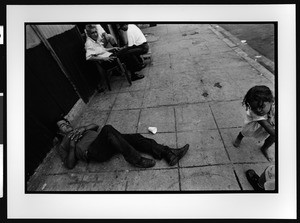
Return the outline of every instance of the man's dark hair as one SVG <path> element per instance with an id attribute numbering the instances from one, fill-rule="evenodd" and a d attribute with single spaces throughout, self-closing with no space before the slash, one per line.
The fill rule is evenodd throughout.
<path id="1" fill-rule="evenodd" d="M 56 131 L 55 136 L 54 135 L 53 142 L 53 146 L 55 146 L 59 144 L 62 140 L 64 136 L 63 135 L 59 133 L 59 127 L 57 126 L 57 122 L 61 121 L 62 120 L 63 120 L 70 124 L 69 120 L 64 117 L 60 117 L 55 123 L 56 129 L 55 127 Z"/>
<path id="2" fill-rule="evenodd" d="M 91 29 L 95 28 L 97 27 L 93 24 L 87 24 L 85 27 L 85 28 L 88 33 Z"/>
<path id="3" fill-rule="evenodd" d="M 124 25 L 128 25 L 128 23 L 120 22 L 122 23 L 118 23 L 119 27 L 120 30 Z"/>
<path id="4" fill-rule="evenodd" d="M 272 92 L 267 86 L 262 85 L 258 85 L 249 89 L 245 96 L 243 100 L 243 105 L 245 105 L 248 109 L 249 107 L 252 109 L 259 108 L 263 106 L 264 102 L 273 102 L 274 100 L 274 98 Z"/>

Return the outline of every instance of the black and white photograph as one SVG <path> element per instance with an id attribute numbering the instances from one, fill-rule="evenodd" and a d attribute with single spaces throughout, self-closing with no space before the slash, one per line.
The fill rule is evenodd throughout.
<path id="1" fill-rule="evenodd" d="M 93 22 L 81 24 L 25 24 L 26 36 L 25 69 L 25 156 L 27 183 L 27 192 L 60 191 L 105 191 L 109 192 L 120 191 L 124 192 L 137 191 L 179 192 L 184 191 L 276 191 L 276 161 L 275 89 L 274 46 L 276 46 L 276 23 L 241 23 L 219 24 L 197 23 L 146 24 L 134 23 L 100 23 Z"/>
<path id="2" fill-rule="evenodd" d="M 249 207 L 254 208 L 252 218 L 283 218 L 293 216 L 294 207 L 278 213 L 276 204 L 292 205 L 296 198 L 287 200 L 282 197 L 283 193 L 290 198 L 295 188 L 294 184 L 287 185 L 288 179 L 295 177 L 295 156 L 293 126 L 286 124 L 293 122 L 293 117 L 283 112 L 284 103 L 294 99 L 294 90 L 288 82 L 293 82 L 294 76 L 292 49 L 295 43 L 290 38 L 295 31 L 292 27 L 284 26 L 289 20 L 282 16 L 294 10 L 291 5 L 261 5 L 251 12 L 252 6 L 231 7 L 227 6 L 150 5 L 146 7 L 135 5 L 79 5 L 25 6 L 16 5 L 7 7 L 7 13 L 8 59 L 7 89 L 8 103 L 7 120 L 8 125 L 20 124 L 14 133 L 20 136 L 15 141 L 9 129 L 8 134 L 8 143 L 7 161 L 14 157 L 15 162 L 7 164 L 8 217 L 62 218 L 74 216 L 78 218 L 177 218 L 243 218 L 249 216 Z M 222 209 L 229 204 L 239 209 L 237 214 L 231 208 L 215 213 L 215 204 Z M 108 208 L 112 205 L 119 209 L 125 206 L 127 211 L 116 213 Z M 35 198 L 40 200 L 41 210 L 34 212 Z M 286 99 L 286 86 L 293 97 Z M 85 207 L 75 206 L 81 202 L 89 202 Z M 137 211 L 128 210 L 128 201 Z M 90 208 L 92 204 L 100 202 L 100 206 Z M 158 212 L 148 213 L 150 207 Z M 183 207 L 185 212 L 175 211 Z M 282 55 L 291 55 L 291 60 Z M 289 165 L 281 160 L 290 160 Z M 46 211 L 51 206 L 52 214 Z M 59 207 L 72 207 L 63 210 Z M 200 206 L 204 212 L 197 211 Z M 162 210 L 167 205 L 168 211 Z"/>
<path id="3" fill-rule="evenodd" d="M 4 130 L 3 125 L 4 112 L 3 101 L 3 93 L 0 93 L 0 198 L 4 197 L 3 196 L 3 163 L 4 160 L 3 159 L 3 128 Z"/>

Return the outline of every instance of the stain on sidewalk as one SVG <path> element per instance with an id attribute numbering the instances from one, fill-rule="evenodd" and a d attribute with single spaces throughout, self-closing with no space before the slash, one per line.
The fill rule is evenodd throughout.
<path id="1" fill-rule="evenodd" d="M 214 84 L 214 87 L 222 88 L 222 87 L 219 82 L 218 82 Z"/>

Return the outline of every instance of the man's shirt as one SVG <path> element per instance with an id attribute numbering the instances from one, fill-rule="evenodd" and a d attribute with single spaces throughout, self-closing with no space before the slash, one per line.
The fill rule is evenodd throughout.
<path id="1" fill-rule="evenodd" d="M 134 45 L 138 46 L 146 42 L 147 42 L 147 40 L 142 32 L 136 25 L 132 24 L 128 24 L 127 36 L 128 42 L 128 46 L 132 46 Z"/>
<path id="2" fill-rule="evenodd" d="M 91 55 L 96 55 L 100 57 L 108 57 L 113 53 L 108 52 L 103 46 L 101 41 L 99 37 L 97 40 L 98 41 L 95 41 L 91 38 L 88 35 L 86 41 L 85 45 L 86 55 L 86 60 L 88 60 L 93 56 Z"/>

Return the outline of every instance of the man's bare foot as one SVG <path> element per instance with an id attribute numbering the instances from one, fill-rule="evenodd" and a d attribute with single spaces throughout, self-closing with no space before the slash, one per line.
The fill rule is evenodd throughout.
<path id="1" fill-rule="evenodd" d="M 239 146 L 241 142 L 242 141 L 238 138 L 237 137 L 233 143 L 234 148 L 235 147 L 239 147 Z"/>
<path id="2" fill-rule="evenodd" d="M 266 158 L 269 162 L 273 162 L 275 158 L 274 159 L 274 155 L 270 150 L 261 148 L 261 151 Z"/>

